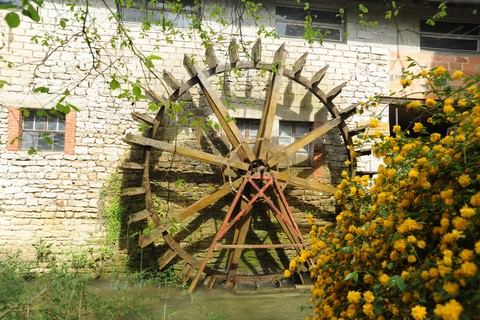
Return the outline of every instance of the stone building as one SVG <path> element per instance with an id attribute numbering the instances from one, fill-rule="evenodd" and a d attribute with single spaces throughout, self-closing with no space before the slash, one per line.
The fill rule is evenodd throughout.
<path id="1" fill-rule="evenodd" d="M 198 13 L 190 1 L 184 1 L 188 12 L 177 15 L 172 8 L 159 4 L 148 12 L 161 23 L 141 29 L 145 12 L 135 7 L 140 5 L 123 6 L 108 2 L 108 9 L 102 1 L 90 1 L 88 8 L 82 3 L 66 5 L 59 1 L 47 0 L 40 12 L 43 20 L 38 24 L 24 17 L 19 28 L 9 29 L 1 22 L 2 36 L 0 80 L 6 82 L 0 92 L 0 214 L 0 254 L 5 255 L 21 251 L 22 258 L 32 258 L 36 252 L 32 245 L 42 239 L 51 244 L 55 253 L 65 255 L 87 250 L 96 251 L 104 246 L 110 230 L 104 212 L 109 203 L 106 195 L 117 178 L 121 180 L 123 189 L 135 187 L 141 176 L 121 165 L 132 161 L 142 153 L 122 140 L 127 133 L 138 133 L 139 123 L 132 119 L 132 111 L 155 116 L 147 99 L 128 96 L 127 91 L 134 94 L 144 86 L 160 97 L 170 95 L 171 89 L 161 79 L 162 69 L 168 70 L 181 82 L 190 78 L 182 63 L 186 53 L 203 66 L 204 52 L 202 32 L 190 30 L 192 13 Z M 258 37 L 258 25 L 264 26 L 266 32 L 277 31 L 278 38 L 262 36 L 262 60 L 271 61 L 276 50 L 285 42 L 288 54 L 286 64 L 291 66 L 307 51 L 309 56 L 301 74 L 310 79 L 322 67 L 330 66 L 319 86 L 326 92 L 346 81 L 345 87 L 334 101 L 341 110 L 375 95 L 388 96 L 391 90 L 399 90 L 402 71 L 409 65 L 409 56 L 426 68 L 442 65 L 451 70 L 461 70 L 470 75 L 480 72 L 480 27 L 477 1 L 449 1 L 446 17 L 439 19 L 433 28 L 424 22 L 438 12 L 439 1 L 397 1 L 399 15 L 385 21 L 385 12 L 394 8 L 382 1 L 367 1 L 368 12 L 361 12 L 358 1 L 316 1 L 310 11 L 314 27 L 323 29 L 325 41 L 309 43 L 300 36 L 306 12 L 291 1 L 267 1 L 257 10 L 258 21 L 247 15 L 231 25 L 221 22 L 216 1 L 204 0 L 200 12 L 218 59 L 228 61 L 228 48 L 233 38 L 248 50 L 240 50 L 241 59 L 249 59 L 248 52 Z M 284 80 L 273 132 L 281 145 L 282 138 L 291 141 L 326 121 L 328 116 L 321 104 L 298 85 Z M 209 183 L 217 173 L 208 166 L 162 155 L 159 165 L 166 175 L 158 178 L 158 183 L 178 189 L 168 205 L 169 192 L 159 193 L 159 201 L 174 208 L 183 206 L 210 190 Z M 261 73 L 244 73 L 215 79 L 215 85 L 228 91 L 232 106 L 231 113 L 244 133 L 253 135 L 261 115 L 265 89 Z M 345 156 L 336 152 L 337 135 L 332 134 L 304 149 L 291 159 L 292 168 L 307 169 L 309 179 L 335 184 L 342 169 Z M 162 139 L 193 147 L 213 147 L 200 142 L 208 134 L 222 140 L 222 131 L 214 129 L 204 134 L 192 123 L 195 119 L 216 120 L 205 107 L 204 96 L 194 87 L 185 101 L 187 107 L 176 118 L 177 127 L 167 120 Z M 333 204 L 329 197 L 292 189 L 292 205 L 299 212 L 324 209 Z M 393 103 L 383 109 L 380 128 L 388 135 L 391 126 L 401 121 L 410 121 Z M 375 171 L 379 160 L 367 155 L 359 159 L 359 171 Z M 56 115 L 45 118 L 41 112 L 54 108 L 67 109 L 70 104 L 74 106 L 65 117 Z M 349 118 L 349 127 L 355 128 L 369 122 L 369 113 Z M 226 19 L 237 13 L 236 1 L 226 1 L 224 9 Z M 161 18 L 173 18 L 174 33 Z M 44 143 L 43 133 L 49 133 L 53 143 Z M 127 30 L 131 38 L 120 37 L 118 30 Z M 149 65 L 139 63 L 139 56 L 148 57 Z M 86 24 L 78 20 L 78 15 L 87 15 Z M 111 17 L 117 12 L 122 15 L 119 21 Z M 36 147 L 37 153 L 29 154 L 29 147 Z M 179 181 L 188 186 L 175 186 L 173 181 Z M 0 0 L 0 3 L 16 3 L 15 0 Z M 339 7 L 345 12 L 339 16 Z"/>

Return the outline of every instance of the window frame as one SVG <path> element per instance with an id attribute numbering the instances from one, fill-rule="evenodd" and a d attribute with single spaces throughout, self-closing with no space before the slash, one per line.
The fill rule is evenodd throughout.
<path id="1" fill-rule="evenodd" d="M 164 0 L 157 0 L 155 8 L 149 7 L 150 1 L 148 0 L 135 0 L 128 7 L 120 3 L 120 1 L 117 2 L 117 11 L 119 14 L 122 21 L 126 23 L 131 23 L 135 24 L 142 23 L 146 18 L 151 18 L 152 25 L 156 24 L 159 21 L 167 14 L 176 15 L 174 19 L 171 19 L 174 27 L 179 28 L 189 28 L 191 24 L 189 20 L 185 15 L 197 14 L 199 17 L 199 10 L 195 10 L 194 0 L 188 0 L 192 2 L 184 6 L 182 12 L 178 13 L 174 13 L 172 9 L 168 7 Z M 144 11 L 144 16 L 140 19 L 134 19 L 129 17 L 126 20 L 125 10 Z M 184 9 L 190 4 L 191 9 Z M 137 5 L 137 2 L 142 4 Z M 146 4 L 146 6 L 142 5 Z"/>
<path id="2" fill-rule="evenodd" d="M 480 23 L 466 21 L 444 20 L 438 21 L 435 23 L 449 23 L 466 24 L 471 25 L 477 29 L 479 34 L 474 35 L 462 34 L 458 34 L 434 31 L 422 30 L 422 27 L 426 28 L 425 27 L 427 19 L 420 19 L 419 24 L 420 22 L 419 31 L 420 49 L 423 50 L 442 51 L 451 52 L 480 53 Z M 422 39 L 426 38 L 437 39 L 446 39 L 464 41 L 476 41 L 477 45 L 476 50 L 464 49 L 437 47 L 422 45 Z"/>
<path id="3" fill-rule="evenodd" d="M 32 109 L 26 109 L 29 113 L 27 118 L 23 113 L 22 118 L 22 131 L 21 150 L 29 150 L 33 148 L 38 151 L 55 152 L 65 151 L 66 121 L 66 115 L 58 113 L 59 114 L 48 114 L 49 111 Z M 32 145 L 26 145 L 27 140 L 26 138 L 28 134 L 32 137 Z M 51 144 L 45 140 L 45 134 L 52 140 Z M 31 120 L 31 128 L 27 126 L 27 120 Z M 57 136 L 61 137 L 59 144 L 56 144 L 57 140 Z M 38 114 L 41 112 L 46 114 L 43 116 Z M 51 128 L 52 122 L 55 128 Z M 40 142 L 42 138 L 45 143 Z M 43 128 L 38 127 L 39 123 Z"/>
<path id="4" fill-rule="evenodd" d="M 28 151 L 30 148 L 26 148 L 22 142 L 23 133 L 25 132 L 24 127 L 24 122 L 25 118 L 23 114 L 22 110 L 26 109 L 35 113 L 41 110 L 47 112 L 49 110 L 34 108 L 29 108 L 9 107 L 8 118 L 8 127 L 6 149 L 9 151 Z M 72 110 L 67 114 L 65 116 L 64 135 L 63 148 L 57 150 L 49 149 L 45 150 L 36 148 L 36 150 L 42 153 L 52 153 L 50 152 L 69 154 L 73 155 L 75 152 L 76 126 L 76 110 Z M 26 132 L 40 132 L 40 130 L 31 130 L 27 129 Z M 49 131 L 56 133 L 61 132 L 57 130 L 55 131 Z"/>
<path id="5" fill-rule="evenodd" d="M 298 125 L 307 125 L 308 129 L 307 130 L 307 134 L 314 129 L 314 122 L 308 121 L 300 121 L 280 120 L 278 126 L 279 130 L 278 137 L 278 145 L 281 147 L 287 146 L 281 144 L 280 141 L 281 128 L 282 124 L 290 124 L 292 127 L 291 137 L 294 139 L 289 143 L 293 143 L 305 135 L 297 136 L 296 132 Z M 279 163 L 279 167 L 282 168 L 290 167 L 293 168 L 312 168 L 314 160 L 314 144 L 313 142 L 304 147 L 307 149 L 308 159 L 306 164 L 302 165 L 297 164 L 295 159 L 299 153 L 305 153 L 303 152 L 297 152 L 289 157 L 288 166 L 285 164 Z"/>
<path id="6" fill-rule="evenodd" d="M 280 37 L 293 38 L 303 38 L 303 34 L 301 35 L 293 35 L 283 34 L 279 32 L 279 23 L 285 23 L 288 27 L 288 25 L 292 25 L 304 27 L 305 20 L 303 16 L 302 19 L 285 19 L 279 18 L 277 11 L 278 8 L 292 9 L 299 10 L 304 10 L 300 7 L 281 4 L 277 4 L 275 7 L 275 28 L 276 32 Z M 312 27 L 316 30 L 324 28 L 327 29 L 339 29 L 339 38 L 337 39 L 330 38 L 325 34 L 323 41 L 333 42 L 340 43 L 344 43 L 346 39 L 344 36 L 346 31 L 345 23 L 345 19 L 343 17 L 340 23 L 336 23 L 318 22 L 312 21 Z M 308 10 L 313 13 L 319 13 L 338 14 L 338 12 L 332 9 L 324 8 L 312 8 Z"/>

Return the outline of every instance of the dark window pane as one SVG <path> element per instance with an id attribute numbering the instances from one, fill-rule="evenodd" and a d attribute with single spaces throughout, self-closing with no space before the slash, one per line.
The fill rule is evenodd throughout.
<path id="1" fill-rule="evenodd" d="M 35 115 L 34 120 L 34 130 L 42 130 L 44 131 L 46 127 L 46 118 L 44 117 L 40 117 L 37 115 Z"/>
<path id="2" fill-rule="evenodd" d="M 420 44 L 421 48 L 442 49 L 466 50 L 469 51 L 478 51 L 478 40 L 460 39 L 451 39 L 447 38 L 435 37 L 421 36 L 420 40 Z"/>
<path id="3" fill-rule="evenodd" d="M 28 117 L 24 117 L 23 122 L 23 129 L 26 130 L 33 130 L 34 128 L 34 122 L 35 114 L 33 111 Z"/>
<path id="4" fill-rule="evenodd" d="M 53 148 L 53 144 L 49 143 L 48 139 L 52 139 L 52 135 L 48 136 L 48 138 L 46 138 L 42 135 L 39 135 L 37 138 L 38 143 L 37 148 L 40 150 L 52 150 Z"/>
<path id="5" fill-rule="evenodd" d="M 55 133 L 57 134 L 52 134 L 52 138 L 54 142 L 53 146 L 53 150 L 59 151 L 63 151 L 64 149 L 64 137 L 65 137 L 64 133 Z"/>
<path id="6" fill-rule="evenodd" d="M 28 132 L 23 132 L 22 137 L 22 141 L 21 146 L 22 144 L 22 149 L 27 150 L 33 147 L 34 148 L 36 144 L 36 133 Z"/>
<path id="7" fill-rule="evenodd" d="M 434 26 L 426 24 L 426 20 L 421 20 L 420 25 L 420 31 L 423 32 L 436 33 L 440 33 L 450 35 L 480 35 L 480 24 L 476 23 L 453 22 L 443 21 L 436 21 Z"/>

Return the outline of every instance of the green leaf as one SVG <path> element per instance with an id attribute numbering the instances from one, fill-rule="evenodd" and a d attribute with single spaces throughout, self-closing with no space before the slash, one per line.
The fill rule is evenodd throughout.
<path id="1" fill-rule="evenodd" d="M 358 270 L 356 270 L 350 273 L 345 277 L 345 281 L 351 280 L 355 282 L 358 282 Z"/>
<path id="2" fill-rule="evenodd" d="M 10 28 L 15 28 L 19 26 L 20 24 L 20 19 L 17 13 L 13 12 L 9 12 L 9 13 L 5 15 L 5 20 Z"/>
<path id="3" fill-rule="evenodd" d="M 67 105 L 60 104 L 62 103 L 57 103 L 56 107 L 55 107 L 58 111 L 62 113 L 67 114 L 70 112 L 70 108 L 67 103 Z"/>
<path id="4" fill-rule="evenodd" d="M 401 290 L 402 292 L 406 290 L 406 286 L 404 281 L 399 275 L 395 275 L 389 278 L 388 283 L 391 286 L 395 286 Z"/>
<path id="5" fill-rule="evenodd" d="M 120 88 L 120 84 L 116 79 L 112 79 L 109 84 L 111 90 L 114 90 Z"/>
<path id="6" fill-rule="evenodd" d="M 49 92 L 49 88 L 48 87 L 40 86 L 42 87 L 38 87 L 33 90 L 34 93 L 47 93 Z"/>
<path id="7" fill-rule="evenodd" d="M 66 21 L 67 23 L 68 19 L 63 18 L 59 21 L 61 22 L 59 23 L 62 29 L 65 29 L 66 27 Z"/>
<path id="8" fill-rule="evenodd" d="M 141 96 L 141 88 L 137 85 L 133 85 L 132 88 L 132 93 L 133 93 L 135 97 L 140 98 Z"/>

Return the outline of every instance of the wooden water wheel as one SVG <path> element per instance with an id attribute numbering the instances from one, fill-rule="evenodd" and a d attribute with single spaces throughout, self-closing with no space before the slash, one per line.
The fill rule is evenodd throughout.
<path id="1" fill-rule="evenodd" d="M 123 141 L 144 148 L 144 161 L 140 167 L 143 171 L 142 187 L 129 189 L 126 193 L 145 193 L 146 209 L 131 215 L 130 222 L 148 219 L 154 223 L 155 228 L 139 238 L 140 247 L 144 247 L 163 238 L 169 248 L 161 257 L 160 268 L 172 261 L 179 258 L 185 262 L 184 277 L 191 280 L 189 291 L 193 290 L 204 275 L 211 287 L 218 280 L 231 284 L 241 282 L 254 282 L 278 279 L 286 266 L 281 266 L 277 272 L 266 274 L 239 274 L 237 270 L 244 250 L 295 250 L 298 254 L 306 246 L 285 196 L 282 184 L 287 183 L 299 188 L 331 194 L 337 190 L 332 185 L 317 183 L 278 169 L 278 164 L 324 135 L 338 129 L 342 137 L 348 160 L 355 163 L 352 145 L 352 136 L 358 134 L 359 130 L 349 131 L 344 120 L 356 113 L 356 104 L 342 111 L 332 101 L 343 89 L 345 82 L 326 93 L 318 87 L 328 67 L 321 68 L 310 80 L 301 75 L 308 54 L 303 55 L 290 69 L 285 66 L 286 52 L 284 44 L 277 50 L 271 63 L 261 62 L 261 45 L 259 40 L 252 48 L 249 62 L 239 60 L 238 45 L 232 44 L 229 50 L 229 62 L 220 65 L 212 48 L 205 53 L 209 69 L 203 70 L 186 54 L 183 64 L 192 77 L 181 85 L 168 71 L 164 71 L 164 80 L 174 89 L 166 104 L 177 101 L 193 87 L 198 86 L 216 117 L 231 145 L 231 152 L 226 156 L 216 154 L 197 149 L 190 149 L 162 141 L 157 137 L 164 110 L 160 109 L 155 117 L 134 113 L 133 118 L 149 124 L 150 128 L 142 135 L 127 135 Z M 155 149 L 212 165 L 235 172 L 234 177 L 226 180 L 213 192 L 183 208 L 180 212 L 173 213 L 167 219 L 180 223 L 199 216 L 207 216 L 213 214 L 208 209 L 218 201 L 225 200 L 227 196 L 233 197 L 227 210 L 220 213 L 219 224 L 202 252 L 203 256 L 194 255 L 168 231 L 165 222 L 166 217 L 160 217 L 153 199 L 152 182 L 152 153 Z M 234 70 L 262 70 L 270 73 L 264 105 L 255 144 L 245 140 L 235 121 L 230 118 L 226 107 L 209 79 L 215 75 L 228 73 Z M 327 108 L 330 120 L 287 146 L 272 148 L 272 130 L 283 77 L 297 83 L 309 92 Z M 261 203 L 275 220 L 286 241 L 249 241 L 247 235 L 251 229 L 254 210 Z M 214 252 L 224 251 L 225 264 L 219 266 L 211 262 Z M 187 228 L 185 232 L 196 232 Z"/>

